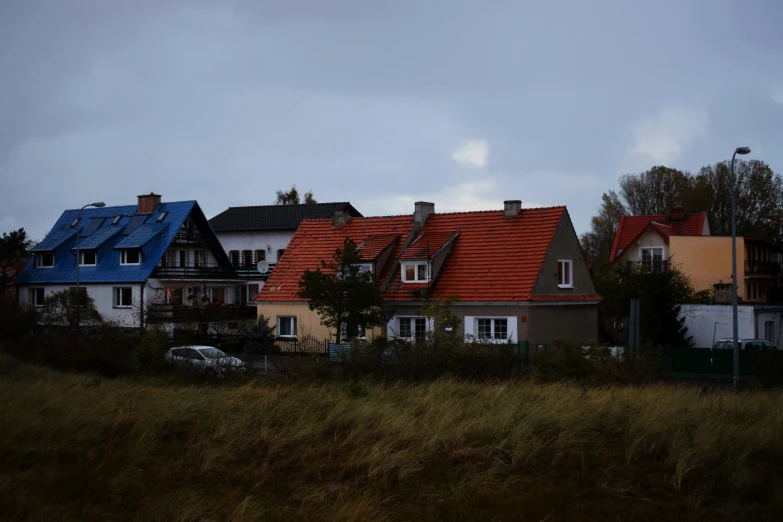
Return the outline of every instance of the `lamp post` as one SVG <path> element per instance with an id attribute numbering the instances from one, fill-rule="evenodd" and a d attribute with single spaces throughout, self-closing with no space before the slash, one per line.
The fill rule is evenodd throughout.
<path id="1" fill-rule="evenodd" d="M 80 231 L 78 227 L 81 220 L 81 214 L 84 209 L 88 207 L 95 207 L 100 208 L 105 206 L 105 202 L 93 202 L 95 203 L 87 204 L 78 211 L 76 224 L 77 228 L 76 239 L 76 329 L 77 341 L 78 343 L 78 338 L 80 323 Z"/>
<path id="2" fill-rule="evenodd" d="M 735 197 L 735 181 L 734 170 L 735 158 L 737 154 L 744 155 L 751 152 L 750 148 L 746 147 L 738 147 L 733 154 L 731 164 L 731 223 L 732 245 L 732 310 L 733 332 L 733 365 L 734 377 L 733 381 L 735 390 L 739 388 L 739 350 L 738 327 L 738 318 L 737 297 L 738 289 L 737 272 L 736 249 L 736 220 Z"/>

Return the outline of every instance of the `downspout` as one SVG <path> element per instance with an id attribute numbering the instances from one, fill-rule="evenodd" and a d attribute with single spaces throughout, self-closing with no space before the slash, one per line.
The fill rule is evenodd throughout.
<path id="1" fill-rule="evenodd" d="M 140 310 L 139 325 L 141 333 L 143 333 L 145 326 L 144 322 L 145 314 L 145 290 L 146 282 L 140 283 Z"/>

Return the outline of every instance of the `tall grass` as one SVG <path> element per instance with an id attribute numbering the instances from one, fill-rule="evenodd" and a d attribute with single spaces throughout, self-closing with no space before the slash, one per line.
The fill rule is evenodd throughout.
<path id="1" fill-rule="evenodd" d="M 318 384 L 253 382 L 235 386 L 182 386 L 154 378 L 101 379 L 85 375 L 70 375 L 20 363 L 0 354 L 0 520 L 172 520 L 181 521 L 228 520 L 776 520 L 783 507 L 783 416 L 781 391 L 729 392 L 667 387 L 611 387 L 590 389 L 560 384 L 513 383 L 481 385 L 446 379 L 421 384 L 333 383 Z"/>

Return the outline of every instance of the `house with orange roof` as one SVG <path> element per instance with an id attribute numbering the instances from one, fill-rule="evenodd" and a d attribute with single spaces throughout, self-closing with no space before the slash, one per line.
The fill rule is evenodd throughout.
<path id="1" fill-rule="evenodd" d="M 305 271 L 318 269 L 322 260 L 328 260 L 347 237 L 358 245 L 362 258 L 362 269 L 374 272 L 385 301 L 395 314 L 386 326 L 369 331 L 358 325 L 347 325 L 342 337 L 370 339 L 375 336 L 407 339 L 414 342 L 439 326 L 422 312 L 425 301 L 453 301 L 452 310 L 461 320 L 461 332 L 466 338 L 497 342 L 522 341 L 545 343 L 564 337 L 583 342 L 597 337 L 597 306 L 600 300 L 596 292 L 572 223 L 565 207 L 522 209 L 521 201 L 505 201 L 503 210 L 437 214 L 433 203 L 417 202 L 412 216 L 352 217 L 338 210 L 331 219 L 303 220 L 267 282 L 256 298 L 258 313 L 274 321 L 277 337 L 295 339 L 310 335 L 321 339 L 335 336 L 323 326 L 317 313 L 309 310 L 307 302 L 297 296 L 299 281 Z"/>

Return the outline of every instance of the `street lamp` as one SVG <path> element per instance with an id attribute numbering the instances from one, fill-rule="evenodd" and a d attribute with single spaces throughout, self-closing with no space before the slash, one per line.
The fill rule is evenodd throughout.
<path id="1" fill-rule="evenodd" d="M 739 350 L 738 327 L 738 317 L 737 298 L 738 288 L 737 273 L 736 250 L 736 222 L 735 199 L 735 183 L 734 170 L 735 158 L 737 154 L 744 155 L 751 152 L 750 148 L 746 147 L 738 147 L 733 154 L 731 164 L 731 223 L 732 245 L 732 309 L 733 331 L 733 356 L 734 386 L 735 390 L 739 388 Z"/>
<path id="2" fill-rule="evenodd" d="M 85 205 L 78 211 L 76 223 L 77 229 L 76 238 L 76 329 L 77 341 L 78 337 L 80 322 L 80 243 L 80 231 L 78 226 L 81 220 L 81 214 L 84 209 L 88 207 L 95 207 L 100 208 L 105 206 L 105 202 L 96 202 Z"/>

